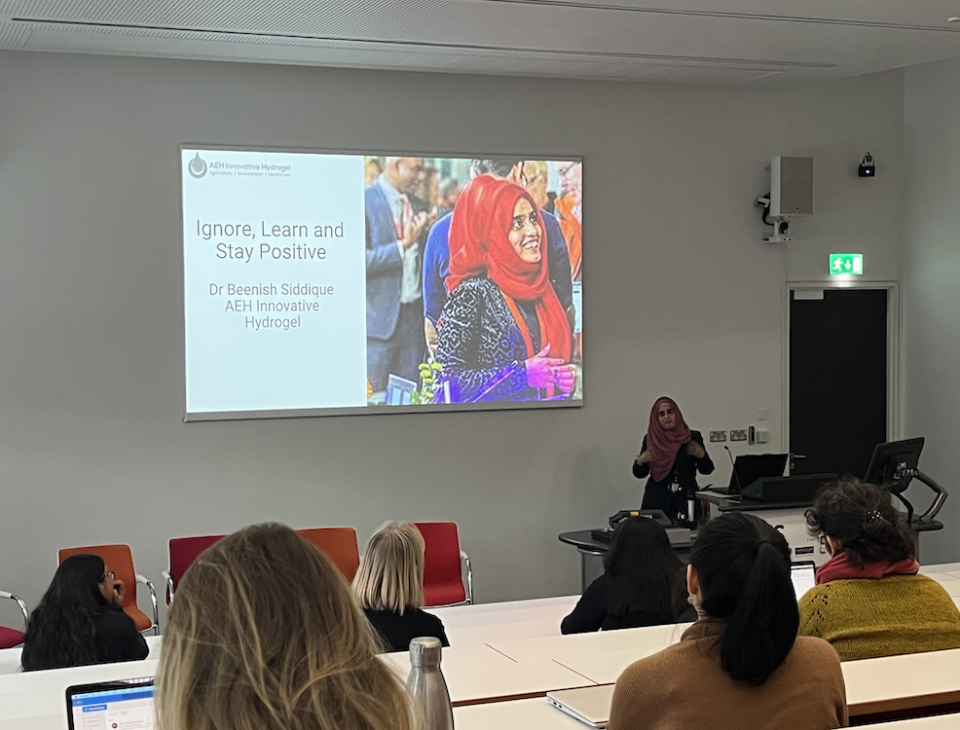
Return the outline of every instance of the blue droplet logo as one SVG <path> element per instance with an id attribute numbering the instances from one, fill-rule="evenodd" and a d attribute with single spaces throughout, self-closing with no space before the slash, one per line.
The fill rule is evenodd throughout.
<path id="1" fill-rule="evenodd" d="M 207 173 L 208 168 L 206 163 L 200 156 L 198 151 L 195 157 L 190 162 L 188 166 L 188 171 L 191 176 L 198 179 L 204 177 Z"/>

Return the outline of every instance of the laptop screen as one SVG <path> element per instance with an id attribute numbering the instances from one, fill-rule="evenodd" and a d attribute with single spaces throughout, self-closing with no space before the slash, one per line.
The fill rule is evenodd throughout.
<path id="1" fill-rule="evenodd" d="M 154 730 L 153 678 L 144 678 L 75 686 L 67 689 L 68 720 L 70 730 Z"/>
<path id="2" fill-rule="evenodd" d="M 748 486 L 758 479 L 766 477 L 773 477 L 782 476 L 785 470 L 788 458 L 788 454 L 750 454 L 737 456 L 730 479 L 729 490 L 731 494 L 739 494 L 742 488 Z"/>
<path id="3" fill-rule="evenodd" d="M 791 568 L 791 576 L 796 596 L 798 599 L 816 585 L 815 574 L 815 564 L 811 561 L 804 561 L 792 563 Z"/>

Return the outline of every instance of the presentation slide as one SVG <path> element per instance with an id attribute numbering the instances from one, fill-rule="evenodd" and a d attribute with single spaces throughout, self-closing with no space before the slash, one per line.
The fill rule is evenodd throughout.
<path id="1" fill-rule="evenodd" d="M 182 147 L 181 154 L 185 344 L 185 420 L 297 416 L 396 411 L 582 405 L 582 162 L 577 159 L 394 157 L 388 155 Z"/>

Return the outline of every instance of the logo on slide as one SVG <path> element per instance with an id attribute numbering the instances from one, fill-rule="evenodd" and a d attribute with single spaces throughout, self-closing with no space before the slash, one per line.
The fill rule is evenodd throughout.
<path id="1" fill-rule="evenodd" d="M 190 162 L 188 166 L 188 171 L 191 176 L 198 179 L 203 177 L 207 174 L 208 168 L 206 163 L 200 156 L 198 151 L 195 157 Z"/>

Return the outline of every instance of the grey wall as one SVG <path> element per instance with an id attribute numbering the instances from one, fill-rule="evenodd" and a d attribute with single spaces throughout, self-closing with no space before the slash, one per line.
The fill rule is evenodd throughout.
<path id="1" fill-rule="evenodd" d="M 947 528 L 924 539 L 927 560 L 957 560 L 960 549 L 957 526 L 960 522 L 960 492 L 956 477 L 957 440 L 960 435 L 960 327 L 957 322 L 960 311 L 960 239 L 960 147 L 956 139 L 960 121 L 960 59 L 910 68 L 906 75 L 905 156 L 908 161 L 905 212 L 904 267 L 905 317 L 904 324 L 906 377 L 905 400 L 906 435 L 927 437 L 920 467 L 953 493 L 940 515 Z M 908 496 L 916 496 L 917 503 L 930 503 L 929 492 L 912 486 Z"/>
<path id="2" fill-rule="evenodd" d="M 903 84 L 901 72 L 782 92 L 396 73 L 2 52 L 0 59 L 0 410 L 0 584 L 36 602 L 53 571 L 57 547 L 117 541 L 132 544 L 139 570 L 158 582 L 170 536 L 224 532 L 268 518 L 300 526 L 354 524 L 364 540 L 383 519 L 455 519 L 474 562 L 477 598 L 484 601 L 573 593 L 578 587 L 578 561 L 557 533 L 598 524 L 618 509 L 639 504 L 642 486 L 629 474 L 651 403 L 663 392 L 677 397 L 691 426 L 704 430 L 749 426 L 761 406 L 770 410 L 771 451 L 782 447 L 785 280 L 824 279 L 829 250 L 863 250 L 873 277 L 899 279 L 902 191 L 896 173 L 863 186 L 852 171 L 867 148 L 891 174 L 901 166 Z M 178 145 L 188 142 L 296 147 L 582 155 L 586 161 L 585 404 L 578 410 L 399 415 L 183 424 Z M 774 154 L 817 157 L 817 214 L 796 224 L 788 249 L 760 242 L 763 230 L 753 200 L 769 188 L 765 167 Z M 729 479 L 720 450 L 716 483 Z"/>

